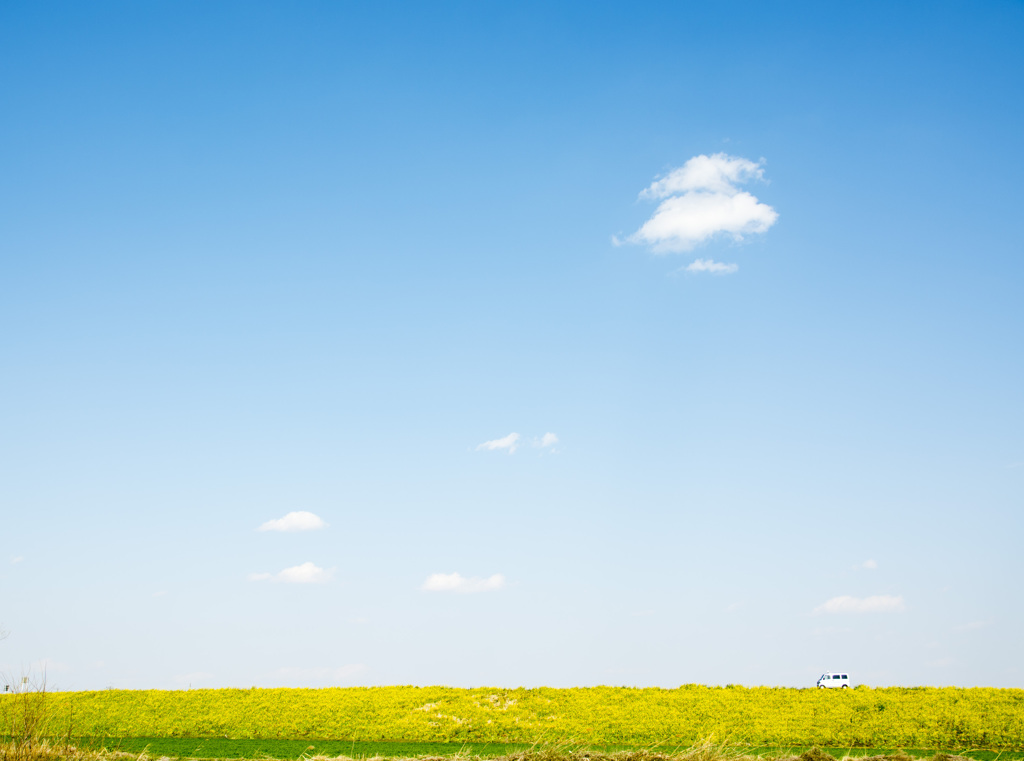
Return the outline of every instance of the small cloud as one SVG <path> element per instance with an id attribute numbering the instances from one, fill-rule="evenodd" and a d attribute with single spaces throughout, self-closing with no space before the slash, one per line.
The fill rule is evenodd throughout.
<path id="1" fill-rule="evenodd" d="M 284 569 L 277 574 L 263 573 L 253 573 L 248 576 L 249 581 L 270 581 L 286 583 L 323 583 L 329 581 L 333 575 L 333 569 L 322 569 L 311 562 L 307 562 L 300 565 Z"/>
<path id="2" fill-rule="evenodd" d="M 10 562 L 12 565 L 20 563 L 24 560 L 24 556 L 16 556 L 11 558 Z"/>
<path id="3" fill-rule="evenodd" d="M 742 602 L 737 601 L 729 604 L 724 608 L 725 612 L 734 612 L 738 610 L 742 607 Z"/>
<path id="4" fill-rule="evenodd" d="M 257 530 L 264 531 L 293 532 L 315 530 L 328 526 L 319 516 L 307 511 L 293 511 L 278 519 L 269 520 L 261 525 Z"/>
<path id="5" fill-rule="evenodd" d="M 558 436 L 553 433 L 549 432 L 538 438 L 534 438 L 532 443 L 534 447 L 551 450 L 553 452 L 558 450 L 553 449 L 559 442 Z"/>
<path id="6" fill-rule="evenodd" d="M 863 562 L 859 567 L 866 570 L 875 570 L 879 567 L 876 561 L 872 559 L 868 559 Z"/>
<path id="7" fill-rule="evenodd" d="M 152 595 L 153 598 L 158 598 L 163 597 L 167 595 L 167 590 L 161 590 L 154 592 Z"/>
<path id="8" fill-rule="evenodd" d="M 505 577 L 501 574 L 495 574 L 486 578 L 473 577 L 467 578 L 456 572 L 449 574 L 436 573 L 429 576 L 421 586 L 421 590 L 436 592 L 450 592 L 469 593 L 498 590 L 505 586 Z"/>
<path id="9" fill-rule="evenodd" d="M 731 156 L 720 152 L 711 156 L 699 155 L 690 159 L 681 167 L 672 171 L 664 177 L 656 181 L 639 194 L 642 199 L 658 199 L 670 197 L 678 194 L 698 191 L 722 193 L 735 193 L 737 184 L 743 184 L 753 179 L 763 180 L 763 159 L 755 163 L 745 158 Z"/>
<path id="10" fill-rule="evenodd" d="M 322 583 L 328 581 L 332 575 L 332 571 L 321 568 L 315 565 L 311 562 L 307 562 L 300 565 L 282 570 L 278 575 L 278 580 L 289 583 Z"/>
<path id="11" fill-rule="evenodd" d="M 850 596 L 841 596 L 830 599 L 815 609 L 815 613 L 862 613 L 885 612 L 902 612 L 905 608 L 903 596 L 876 595 L 863 598 L 858 598 Z"/>
<path id="12" fill-rule="evenodd" d="M 521 436 L 517 433 L 513 432 L 502 438 L 492 440 L 479 444 L 476 448 L 477 451 L 484 450 L 491 451 L 507 449 L 510 454 L 514 453 L 517 448 Z"/>
<path id="13" fill-rule="evenodd" d="M 657 253 L 688 251 L 720 234 L 741 241 L 747 235 L 766 232 L 778 219 L 778 212 L 748 192 L 740 190 L 738 186 L 753 180 L 763 180 L 763 159 L 756 162 L 722 153 L 701 155 L 691 158 L 681 167 L 654 182 L 639 195 L 641 199 L 661 201 L 651 218 L 635 233 L 629 237 L 628 242 L 648 245 Z"/>
<path id="14" fill-rule="evenodd" d="M 991 622 L 987 621 L 975 621 L 960 625 L 954 628 L 958 631 L 973 631 L 985 628 L 991 625 Z"/>
<path id="15" fill-rule="evenodd" d="M 722 263 L 709 259 L 698 259 L 684 268 L 686 272 L 695 273 L 700 273 L 704 272 L 717 275 L 721 275 L 732 274 L 738 271 L 739 267 L 736 263 Z"/>

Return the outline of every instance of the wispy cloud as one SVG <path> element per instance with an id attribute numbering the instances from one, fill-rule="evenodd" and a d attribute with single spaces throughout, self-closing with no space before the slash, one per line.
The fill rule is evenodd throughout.
<path id="1" fill-rule="evenodd" d="M 533 438 L 531 443 L 533 447 L 541 450 L 542 454 L 556 454 L 560 452 L 558 445 L 560 441 L 559 437 L 554 432 L 547 432 L 542 436 Z"/>
<path id="2" fill-rule="evenodd" d="M 475 447 L 477 451 L 484 450 L 488 451 L 503 450 L 508 450 L 509 455 L 514 453 L 518 447 L 518 443 L 521 437 L 518 433 L 513 432 L 504 437 L 484 442 Z"/>
<path id="3" fill-rule="evenodd" d="M 698 259 L 685 267 L 684 270 L 691 273 L 708 273 L 718 275 L 732 274 L 738 271 L 739 267 L 736 263 L 722 263 L 709 259 Z"/>
<path id="4" fill-rule="evenodd" d="M 13 556 L 10 561 L 12 565 L 20 563 L 24 560 L 24 556 Z"/>
<path id="5" fill-rule="evenodd" d="M 486 578 L 474 577 L 467 578 L 456 572 L 450 574 L 436 573 L 429 576 L 421 586 L 422 590 L 434 592 L 453 592 L 466 593 L 492 591 L 505 587 L 505 577 L 501 574 L 495 574 Z"/>
<path id="6" fill-rule="evenodd" d="M 973 631 L 985 628 L 991 625 L 991 622 L 987 621 L 973 621 L 954 627 L 958 631 Z"/>
<path id="7" fill-rule="evenodd" d="M 858 567 L 865 570 L 877 570 L 878 566 L 877 562 L 873 559 L 867 559 Z"/>
<path id="8" fill-rule="evenodd" d="M 858 598 L 850 596 L 841 596 L 832 598 L 816 608 L 814 613 L 851 613 L 898 612 L 905 610 L 903 596 L 876 595 L 863 598 Z"/>
<path id="9" fill-rule="evenodd" d="M 648 245 L 657 253 L 688 251 L 718 235 L 724 235 L 738 241 L 748 235 L 767 231 L 778 220 L 778 212 L 738 186 L 754 180 L 763 180 L 763 159 L 757 162 L 723 153 L 700 155 L 690 159 L 681 167 L 673 170 L 640 193 L 640 199 L 661 201 L 652 217 L 628 238 L 628 242 Z"/>
<path id="10" fill-rule="evenodd" d="M 287 583 L 325 583 L 333 577 L 333 569 L 322 569 L 311 562 L 307 562 L 300 565 L 284 569 L 277 574 L 265 573 L 255 573 L 248 576 L 250 581 L 269 581 Z"/>
<path id="11" fill-rule="evenodd" d="M 265 531 L 292 532 L 315 530 L 328 526 L 319 516 L 307 511 L 293 511 L 280 518 L 267 521 L 259 526 L 258 531 Z"/>
<path id="12" fill-rule="evenodd" d="M 515 452 L 524 440 L 520 433 L 514 432 L 504 437 L 484 442 L 476 446 L 476 451 L 499 451 L 504 450 L 511 454 Z M 548 432 L 542 436 L 526 439 L 533 447 L 556 452 L 555 447 L 560 441 L 559 437 L 553 432 Z"/>

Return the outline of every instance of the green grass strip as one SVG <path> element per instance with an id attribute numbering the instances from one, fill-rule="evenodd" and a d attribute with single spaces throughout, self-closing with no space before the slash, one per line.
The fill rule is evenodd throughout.
<path id="1" fill-rule="evenodd" d="M 146 752 L 151 757 L 198 759 L 280 759 L 285 761 L 316 756 L 344 756 L 357 759 L 378 757 L 395 758 L 474 756 L 482 758 L 497 758 L 539 747 L 526 744 L 438 742 L 394 742 L 372 741 L 193 738 L 87 738 L 74 741 L 80 748 L 138 753 Z M 893 755 L 901 751 L 916 758 L 930 758 L 940 751 L 933 749 L 853 748 L 820 748 L 834 758 L 885 755 Z M 1024 751 L 1004 751 L 965 749 L 955 754 L 980 761 L 1024 761 Z M 735 750 L 742 755 L 775 758 L 799 754 L 810 749 L 806 746 L 778 747 L 739 747 Z M 606 746 L 586 746 L 587 750 L 600 753 L 646 750 L 652 752 L 672 753 L 680 749 L 669 747 L 610 745 Z"/>

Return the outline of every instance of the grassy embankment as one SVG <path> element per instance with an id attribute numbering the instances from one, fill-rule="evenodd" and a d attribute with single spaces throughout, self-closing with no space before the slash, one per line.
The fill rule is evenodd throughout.
<path id="1" fill-rule="evenodd" d="M 1024 759 L 1024 690 L 899 688 L 828 691 L 736 687 L 714 688 L 692 685 L 672 690 L 619 688 L 533 689 L 472 689 L 400 687 L 309 690 L 266 689 L 171 691 L 116 691 L 0 695 L 0 731 L 16 740 L 50 738 L 53 745 L 174 757 L 241 758 L 297 758 L 305 756 L 392 757 L 436 756 L 509 757 L 553 749 L 564 756 L 621 752 L 675 758 L 689 753 L 710 736 L 720 741 L 717 752 L 727 757 L 795 757 L 811 745 L 832 749 L 832 756 L 878 754 L 877 748 L 924 748 L 913 755 L 929 756 L 938 751 L 964 754 L 982 761 Z"/>

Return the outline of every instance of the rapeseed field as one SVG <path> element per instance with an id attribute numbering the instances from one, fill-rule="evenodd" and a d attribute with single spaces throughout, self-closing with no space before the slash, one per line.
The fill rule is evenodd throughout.
<path id="1" fill-rule="evenodd" d="M 46 733 L 50 736 L 227 738 L 490 743 L 573 743 L 590 746 L 688 747 L 710 737 L 730 745 L 964 749 L 969 748 L 1024 750 L 1024 690 L 985 688 L 859 688 L 847 690 L 686 686 L 674 689 L 597 687 L 565 689 L 402 687 L 303 689 L 223 689 L 172 691 L 111 690 L 90 692 L 57 692 L 45 694 Z M 18 726 L 21 702 L 14 695 L 0 695 L 0 716 L 5 726 Z"/>

